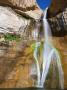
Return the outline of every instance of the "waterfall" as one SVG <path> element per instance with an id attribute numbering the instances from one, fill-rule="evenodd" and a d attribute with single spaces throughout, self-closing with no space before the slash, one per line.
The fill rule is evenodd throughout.
<path id="1" fill-rule="evenodd" d="M 59 84 L 61 89 L 64 89 L 64 78 L 63 71 L 61 63 L 61 61 L 59 53 L 55 47 L 54 46 L 50 39 L 52 39 L 52 36 L 50 27 L 46 17 L 47 15 L 47 11 L 48 7 L 44 12 L 43 22 L 44 32 L 44 42 L 43 49 L 43 53 L 42 57 L 43 55 L 42 62 L 42 70 L 40 69 L 38 57 L 38 48 L 40 45 L 40 43 L 38 42 L 36 42 L 35 47 L 34 53 L 34 57 L 36 62 L 37 72 L 37 82 L 36 87 L 43 87 L 46 80 L 46 78 L 48 74 L 51 62 L 53 61 L 51 60 L 55 60 L 55 61 L 57 64 L 57 66 L 59 74 Z M 54 69 L 54 66 L 53 67 Z"/>

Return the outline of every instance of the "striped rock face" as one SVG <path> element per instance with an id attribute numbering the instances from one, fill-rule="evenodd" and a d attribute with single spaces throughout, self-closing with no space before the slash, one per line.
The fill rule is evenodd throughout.
<path id="1" fill-rule="evenodd" d="M 15 6 L 24 8 L 31 7 L 35 5 L 37 8 L 36 1 L 37 0 L 0 0 L 0 4 L 3 3 L 4 4 L 8 4 L 15 5 Z M 67 5 L 67 0 L 52 0 L 52 4 L 49 10 L 51 13 L 52 11 L 52 15 L 53 14 L 59 11 L 59 10 L 63 10 Z"/>
<path id="2" fill-rule="evenodd" d="M 17 15 L 11 8 L 3 7 L 0 6 L 0 14 L 1 12 L 0 17 L 0 33 L 4 33 L 15 32 L 17 33 L 21 27 L 23 31 L 26 26 L 27 24 L 28 26 L 30 21 L 25 19 L 26 18 L 22 18 Z"/>
<path id="3" fill-rule="evenodd" d="M 35 0 L 9 0 L 12 4 L 23 8 L 30 7 L 34 5 L 35 5 Z"/>

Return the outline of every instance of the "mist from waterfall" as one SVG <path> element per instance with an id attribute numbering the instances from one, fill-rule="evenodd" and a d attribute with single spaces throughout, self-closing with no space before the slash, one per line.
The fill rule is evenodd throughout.
<path id="1" fill-rule="evenodd" d="M 47 11 L 48 7 L 44 12 L 43 22 L 44 32 L 44 40 L 43 51 L 42 58 L 43 56 L 42 61 L 42 69 L 40 69 L 40 67 L 38 57 L 38 47 L 39 47 L 41 43 L 37 42 L 36 41 L 36 46 L 34 52 L 34 57 L 36 62 L 37 72 L 37 82 L 36 87 L 44 87 L 44 84 L 46 80 L 46 78 L 48 74 L 51 62 L 54 61 L 57 63 L 57 66 L 59 74 L 59 84 L 61 89 L 64 89 L 64 77 L 62 68 L 60 56 L 57 49 L 56 49 L 51 41 L 52 41 L 52 36 L 50 27 L 46 17 L 47 15 Z"/>

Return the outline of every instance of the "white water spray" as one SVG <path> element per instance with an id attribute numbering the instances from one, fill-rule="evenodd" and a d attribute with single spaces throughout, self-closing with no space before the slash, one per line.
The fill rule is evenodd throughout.
<path id="1" fill-rule="evenodd" d="M 39 45 L 37 41 L 36 46 L 36 47 L 34 51 L 34 57 L 36 61 L 37 71 L 37 78 L 38 76 L 37 81 L 37 85 L 35 86 L 39 87 L 43 87 L 46 80 L 47 75 L 49 71 L 50 65 L 52 61 L 52 60 L 56 60 L 55 61 L 57 64 L 59 75 L 59 83 L 62 90 L 64 87 L 64 77 L 62 68 L 61 63 L 60 56 L 58 52 L 55 47 L 54 47 L 52 42 L 50 41 L 49 37 L 53 36 L 51 34 L 51 30 L 48 23 L 46 16 L 47 16 L 47 11 L 48 7 L 44 12 L 44 16 L 43 20 L 44 26 L 44 37 L 45 35 L 44 39 L 45 37 L 44 43 L 43 54 L 42 67 L 42 71 L 40 71 L 39 63 L 38 56 L 37 51 L 38 53 L 38 48 L 40 44 Z"/>

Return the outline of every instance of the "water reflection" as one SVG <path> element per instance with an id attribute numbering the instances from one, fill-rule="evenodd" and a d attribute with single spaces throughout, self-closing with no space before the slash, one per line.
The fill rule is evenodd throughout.
<path id="1" fill-rule="evenodd" d="M 47 89 L 43 88 L 36 88 L 32 87 L 34 88 L 25 88 L 22 90 L 63 90 L 58 88 L 57 89 L 51 88 Z"/>

